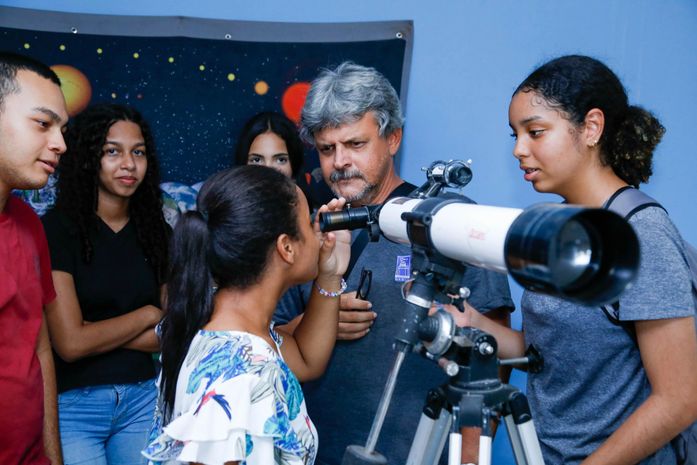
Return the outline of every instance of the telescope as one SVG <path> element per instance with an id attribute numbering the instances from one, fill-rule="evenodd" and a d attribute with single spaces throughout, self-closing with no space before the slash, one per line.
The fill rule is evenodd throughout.
<path id="1" fill-rule="evenodd" d="M 379 233 L 391 241 L 417 247 L 429 255 L 437 254 L 464 264 L 509 274 L 524 288 L 592 306 L 598 306 L 614 302 L 635 277 L 639 264 L 639 244 L 633 229 L 622 217 L 608 210 L 561 204 L 544 203 L 521 209 L 476 205 L 466 198 L 452 193 L 440 194 L 440 190 L 432 188 L 434 184 L 446 185 L 444 181 L 434 181 L 429 178 L 429 185 L 418 189 L 409 197 L 394 198 L 381 205 L 373 205 L 320 214 L 321 231 L 367 228 L 375 241 Z"/>
<path id="2" fill-rule="evenodd" d="M 543 460 L 526 401 L 516 389 L 497 380 L 496 342 L 493 337 L 474 328 L 455 328 L 452 316 L 441 311 L 429 316 L 428 312 L 434 302 L 448 302 L 454 295 L 465 299 L 470 292 L 461 282 L 467 265 L 510 274 L 524 288 L 592 306 L 600 306 L 615 301 L 636 276 L 639 265 L 639 244 L 633 229 L 622 217 L 608 210 L 560 204 L 538 204 L 524 210 L 478 205 L 465 197 L 444 189 L 464 187 L 473 177 L 468 163 L 457 160 L 433 162 L 427 171 L 427 181 L 408 196 L 393 198 L 381 205 L 373 205 L 320 214 L 320 229 L 324 232 L 343 229 L 366 229 L 371 240 L 376 241 L 381 235 L 391 241 L 411 246 L 412 281 L 410 286 L 404 288 L 405 311 L 400 332 L 395 337 L 396 358 L 389 375 L 365 446 L 350 445 L 346 451 L 341 465 L 387 464 L 387 460 L 375 448 L 404 358 L 408 352 L 415 350 L 442 366 L 450 378 L 448 385 L 436 396 L 438 405 L 449 405 L 448 411 L 432 415 L 431 406 L 425 407 L 407 463 L 422 465 L 436 463 L 440 455 L 448 425 L 454 427 L 483 425 L 480 440 L 480 464 L 489 465 L 491 437 L 486 418 L 497 412 L 503 414 L 518 464 L 540 465 Z M 532 371 L 541 369 L 544 357 L 531 346 L 524 358 L 498 362 L 527 364 Z M 459 463 L 459 434 L 450 433 L 450 463 Z"/>

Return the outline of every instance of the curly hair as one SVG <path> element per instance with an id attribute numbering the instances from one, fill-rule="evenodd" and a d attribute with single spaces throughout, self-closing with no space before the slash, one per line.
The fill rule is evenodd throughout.
<path id="1" fill-rule="evenodd" d="M 560 111 L 562 116 L 577 126 L 583 125 L 588 111 L 595 108 L 599 109 L 604 113 L 605 127 L 599 142 L 602 163 L 611 166 L 613 171 L 623 180 L 636 188 L 641 182 L 647 182 L 652 174 L 652 161 L 655 148 L 664 136 L 665 129 L 654 115 L 641 107 L 629 105 L 626 92 L 618 77 L 605 64 L 593 58 L 579 55 L 569 55 L 560 57 L 547 62 L 532 73 L 518 86 L 514 93 L 523 92 L 534 92 L 544 98 L 549 106 Z"/>
<path id="2" fill-rule="evenodd" d="M 62 156 L 58 168 L 58 174 L 56 207 L 62 211 L 76 223 L 82 244 L 82 254 L 84 262 L 89 263 L 93 256 L 93 246 L 90 239 L 90 233 L 94 231 L 98 224 L 97 210 L 99 186 L 99 176 L 104 145 L 110 128 L 115 123 L 121 121 L 129 121 L 138 125 L 144 138 L 146 150 L 147 168 L 144 179 L 129 201 L 129 215 L 135 226 L 139 243 L 161 282 L 163 282 L 168 268 L 167 250 L 169 235 L 169 229 L 163 216 L 158 163 L 153 137 L 149 126 L 138 111 L 130 107 L 114 104 L 98 104 L 88 108 L 73 119 L 65 135 L 67 150 Z"/>

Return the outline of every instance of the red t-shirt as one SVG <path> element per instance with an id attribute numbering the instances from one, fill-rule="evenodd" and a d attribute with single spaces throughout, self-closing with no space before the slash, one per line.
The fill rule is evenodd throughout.
<path id="1" fill-rule="evenodd" d="M 0 465 L 44 465 L 49 463 L 43 449 L 43 382 L 36 350 L 37 341 L 42 321 L 43 306 L 53 300 L 56 296 L 51 277 L 51 269 L 47 243 L 41 222 L 31 208 L 17 198 L 10 196 L 4 210 L 0 214 Z"/>

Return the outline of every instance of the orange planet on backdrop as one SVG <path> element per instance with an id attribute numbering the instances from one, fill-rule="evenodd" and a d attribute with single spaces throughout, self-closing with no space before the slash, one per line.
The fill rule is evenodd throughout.
<path id="1" fill-rule="evenodd" d="M 255 92 L 259 95 L 264 95 L 268 92 L 269 88 L 269 84 L 262 80 L 255 83 L 254 88 Z"/>
<path id="2" fill-rule="evenodd" d="M 76 68 L 69 65 L 60 64 L 51 66 L 51 68 L 58 76 L 61 82 L 61 89 L 64 95 L 66 102 L 68 114 L 72 117 L 76 115 L 86 108 L 90 101 L 92 93 L 91 84 L 85 75 Z"/>
<path id="3" fill-rule="evenodd" d="M 288 87 L 283 94 L 281 104 L 284 114 L 291 120 L 297 124 L 300 122 L 301 111 L 305 101 L 308 92 L 310 88 L 310 82 L 297 82 Z"/>

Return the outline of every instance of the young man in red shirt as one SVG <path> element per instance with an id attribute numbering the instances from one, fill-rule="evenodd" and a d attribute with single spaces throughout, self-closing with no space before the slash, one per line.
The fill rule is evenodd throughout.
<path id="1" fill-rule="evenodd" d="M 54 172 L 60 156 L 66 149 L 62 133 L 68 117 L 59 79 L 49 67 L 33 59 L 12 53 L 0 52 L 0 463 L 10 465 L 62 465 L 57 418 L 55 374 L 43 307 L 55 298 L 47 244 L 40 220 L 30 207 L 11 194 L 12 189 L 39 189 L 47 183 L 49 175 Z"/>

